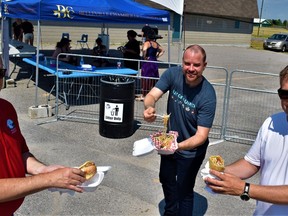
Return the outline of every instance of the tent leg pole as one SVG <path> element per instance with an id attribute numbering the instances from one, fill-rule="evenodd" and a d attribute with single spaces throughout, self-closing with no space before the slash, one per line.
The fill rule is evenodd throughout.
<path id="1" fill-rule="evenodd" d="M 170 55 L 170 25 L 168 25 L 168 61 L 169 63 L 171 58 Z M 169 66 L 170 68 L 170 65 Z"/>
<path id="2" fill-rule="evenodd" d="M 40 38 L 40 20 L 38 20 L 37 27 L 37 42 L 36 59 L 36 72 L 35 83 L 36 81 L 35 86 L 36 84 L 35 93 L 35 105 L 33 106 L 38 107 L 39 103 L 38 105 L 38 88 L 39 72 L 39 54 Z"/>

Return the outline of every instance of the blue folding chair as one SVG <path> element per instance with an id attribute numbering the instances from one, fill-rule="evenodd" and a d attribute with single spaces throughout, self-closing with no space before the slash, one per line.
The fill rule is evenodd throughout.
<path id="1" fill-rule="evenodd" d="M 89 50 L 88 39 L 88 34 L 82 34 L 81 40 L 77 40 L 76 49 L 79 43 L 81 47 L 83 50 L 85 45 L 86 45 Z"/>
<path id="2" fill-rule="evenodd" d="M 62 38 L 66 38 L 69 39 L 70 37 L 69 33 L 62 33 Z"/>

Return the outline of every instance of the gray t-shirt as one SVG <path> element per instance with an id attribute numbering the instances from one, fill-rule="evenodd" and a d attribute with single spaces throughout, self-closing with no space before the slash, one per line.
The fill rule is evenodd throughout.
<path id="1" fill-rule="evenodd" d="M 171 113 L 168 130 L 177 131 L 179 135 L 177 141 L 180 142 L 189 138 L 195 134 L 198 126 L 211 128 L 213 123 L 216 107 L 216 94 L 212 85 L 203 76 L 203 80 L 197 87 L 190 87 L 186 84 L 184 74 L 183 76 L 182 67 L 171 67 L 164 72 L 155 86 L 165 93 L 165 92 L 169 91 L 169 96 L 168 100 L 167 113 Z M 210 141 L 207 139 L 204 144 L 195 149 L 176 152 L 186 157 L 194 157 L 206 152 L 207 147 Z"/>

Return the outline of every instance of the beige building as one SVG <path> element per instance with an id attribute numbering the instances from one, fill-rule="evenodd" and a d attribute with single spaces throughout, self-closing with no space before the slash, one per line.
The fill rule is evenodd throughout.
<path id="1" fill-rule="evenodd" d="M 258 11 L 257 0 L 184 0 L 183 29 L 182 41 L 188 44 L 192 43 L 207 44 L 236 45 L 245 46 L 249 46 L 253 29 L 253 19 L 258 17 Z M 177 41 L 179 37 L 180 17 L 178 14 L 171 12 L 172 41 Z M 164 9 L 164 7 L 150 1 L 140 0 L 136 0 L 137 2 L 160 9 Z"/>

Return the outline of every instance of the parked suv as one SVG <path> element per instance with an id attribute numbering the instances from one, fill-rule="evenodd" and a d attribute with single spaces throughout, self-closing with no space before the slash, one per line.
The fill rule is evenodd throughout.
<path id="1" fill-rule="evenodd" d="M 284 52 L 288 50 L 288 34 L 286 33 L 277 33 L 279 34 L 274 34 L 270 37 L 268 39 L 264 40 L 263 47 L 264 49 L 268 49 L 281 51 Z"/>

